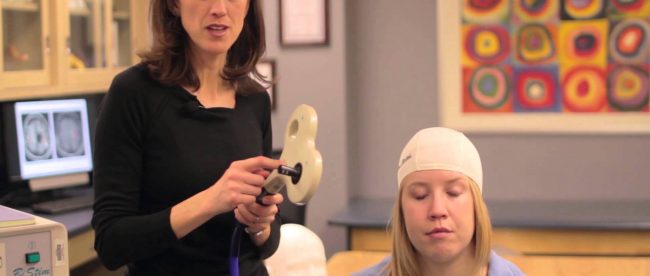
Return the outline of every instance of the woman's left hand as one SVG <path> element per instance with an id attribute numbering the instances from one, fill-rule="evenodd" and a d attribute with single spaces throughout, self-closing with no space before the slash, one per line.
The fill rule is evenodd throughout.
<path id="1" fill-rule="evenodd" d="M 283 196 L 279 194 L 278 194 L 264 196 L 262 201 L 263 205 L 256 202 L 248 204 L 240 204 L 234 211 L 236 219 L 241 223 L 247 226 L 245 231 L 252 237 L 255 244 L 260 245 L 266 241 L 270 234 L 270 225 L 275 219 L 276 214 L 278 213 L 278 209 L 277 205 L 283 201 Z"/>

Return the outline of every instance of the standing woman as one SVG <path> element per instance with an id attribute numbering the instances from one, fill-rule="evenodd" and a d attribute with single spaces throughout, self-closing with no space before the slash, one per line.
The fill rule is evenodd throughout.
<path id="1" fill-rule="evenodd" d="M 462 133 L 448 128 L 435 127 L 421 130 L 413 136 L 404 148 L 400 156 L 397 175 L 398 185 L 398 195 L 391 219 L 392 254 L 378 264 L 354 275 L 382 275 L 399 276 L 444 275 L 518 276 L 523 274 L 515 265 L 499 256 L 490 248 L 492 230 L 489 214 L 481 193 L 483 182 L 482 164 L 477 150 L 469 139 Z"/>
<path id="2" fill-rule="evenodd" d="M 262 87 L 249 78 L 250 73 L 256 74 L 255 65 L 265 50 L 264 24 L 259 4 L 256 0 L 152 0 L 150 9 L 154 41 L 151 50 L 141 55 L 143 62 L 116 76 L 104 100 L 96 128 L 93 177 L 96 198 L 92 225 L 96 232 L 95 248 L 102 262 L 111 270 L 127 265 L 129 275 L 222 275 L 228 273 L 229 244 L 236 222 L 244 223 L 246 235 L 242 240 L 239 264 L 241 275 L 267 275 L 263 260 L 276 250 L 280 237 L 277 205 L 283 200 L 281 195 L 265 196 L 261 205 L 254 201 L 270 171 L 283 163 L 266 157 L 270 155 L 272 143 L 269 97 Z"/>

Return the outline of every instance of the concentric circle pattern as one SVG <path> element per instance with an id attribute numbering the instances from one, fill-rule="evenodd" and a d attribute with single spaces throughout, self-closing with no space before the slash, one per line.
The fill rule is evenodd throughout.
<path id="1" fill-rule="evenodd" d="M 648 53 L 647 48 L 649 47 L 648 43 L 650 32 L 650 27 L 647 21 L 640 19 L 627 19 L 616 24 L 612 29 L 609 42 L 609 49 L 610 55 L 614 61 L 625 63 L 642 63 L 646 60 Z"/>
<path id="2" fill-rule="evenodd" d="M 610 2 L 614 7 L 620 11 L 625 12 L 632 12 L 640 9 L 643 5 L 645 0 L 610 0 Z"/>
<path id="3" fill-rule="evenodd" d="M 515 73 L 515 106 L 519 109 L 526 111 L 550 111 L 556 106 L 558 100 L 556 96 L 558 92 L 556 72 L 533 69 L 525 69 Z"/>
<path id="4" fill-rule="evenodd" d="M 510 8 L 510 0 L 464 0 L 463 19 L 468 22 L 482 23 L 493 22 L 491 23 L 507 20 L 507 16 Z"/>
<path id="5" fill-rule="evenodd" d="M 478 62 L 491 64 L 501 62 L 509 55 L 509 41 L 508 34 L 505 28 L 496 26 L 491 26 L 489 27 L 478 27 L 470 29 L 466 34 L 465 43 L 465 51 L 470 58 Z"/>
<path id="6" fill-rule="evenodd" d="M 608 99 L 610 104 L 614 109 L 622 111 L 639 111 L 648 106 L 649 94 L 649 78 L 648 71 L 636 66 L 630 66 L 622 65 L 614 67 L 608 76 Z"/>
<path id="7" fill-rule="evenodd" d="M 555 56 L 555 48 L 553 40 L 549 31 L 544 25 L 538 24 L 528 24 L 521 26 L 517 33 L 516 43 L 517 47 L 517 59 L 523 63 L 529 63 L 533 64 L 547 61 L 551 59 Z"/>
<path id="8" fill-rule="evenodd" d="M 563 78 L 563 97 L 564 105 L 567 110 L 577 112 L 598 112 L 602 110 L 606 103 L 606 85 L 604 79 L 604 74 L 603 70 L 591 67 L 576 67 L 569 71 Z"/>
<path id="9" fill-rule="evenodd" d="M 567 15 L 575 19 L 588 19 L 595 18 L 602 13 L 605 4 L 605 0 L 565 0 L 563 8 Z"/>
<path id="10" fill-rule="evenodd" d="M 508 99 L 510 93 L 508 84 L 509 80 L 504 71 L 497 67 L 487 66 L 478 68 L 475 70 L 470 79 L 469 88 L 469 94 L 473 102 L 478 106 L 487 110 L 500 108 Z"/>
<path id="11" fill-rule="evenodd" d="M 543 21 L 551 19 L 553 16 L 557 16 L 558 0 L 514 0 L 514 10 L 516 15 L 520 18 L 526 20 L 532 20 Z"/>
<path id="12" fill-rule="evenodd" d="M 634 112 L 650 113 L 650 0 L 462 0 L 461 5 L 462 18 L 459 36 L 453 36 L 456 43 L 460 42 L 460 63 L 462 71 L 462 111 L 498 113 L 541 112 L 571 113 Z"/>
<path id="13" fill-rule="evenodd" d="M 602 52 L 605 45 L 604 40 L 604 34 L 597 29 L 584 26 L 586 27 L 573 29 L 568 32 L 565 39 L 569 44 L 567 47 L 566 55 L 569 60 L 582 59 L 593 59 L 601 50 Z"/>

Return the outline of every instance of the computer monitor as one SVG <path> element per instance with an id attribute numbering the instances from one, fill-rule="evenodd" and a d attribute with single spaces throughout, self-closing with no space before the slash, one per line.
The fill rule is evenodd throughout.
<path id="1" fill-rule="evenodd" d="M 44 100 L 34 101 L 21 101 L 5 104 L 3 109 L 7 166 L 7 172 L 10 181 L 28 180 L 30 190 L 35 191 L 50 190 L 65 187 L 89 184 L 89 173 L 93 169 L 91 152 L 88 107 L 86 98 L 71 99 Z"/>

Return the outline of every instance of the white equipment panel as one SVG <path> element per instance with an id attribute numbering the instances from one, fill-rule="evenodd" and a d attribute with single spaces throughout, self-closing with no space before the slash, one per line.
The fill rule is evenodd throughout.
<path id="1" fill-rule="evenodd" d="M 47 275 L 62 276 L 69 276 L 67 232 L 65 226 L 59 223 L 19 211 L 0 205 L 0 276 L 43 276 Z"/>

